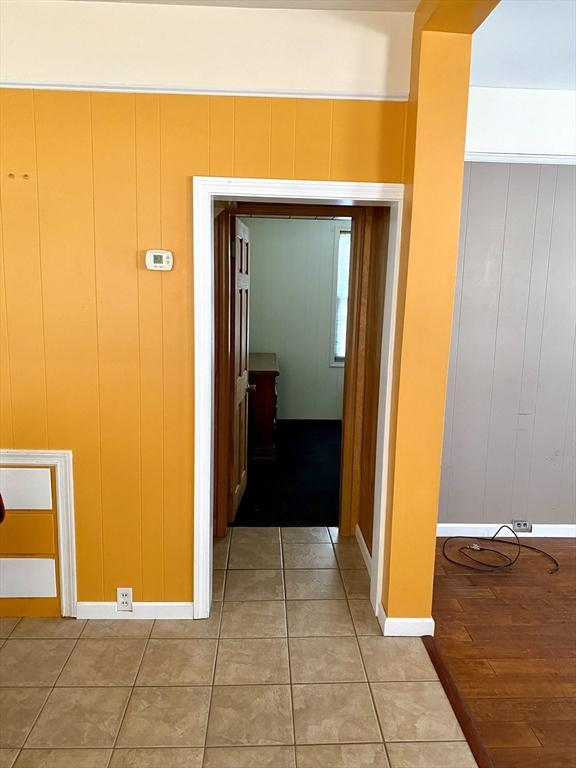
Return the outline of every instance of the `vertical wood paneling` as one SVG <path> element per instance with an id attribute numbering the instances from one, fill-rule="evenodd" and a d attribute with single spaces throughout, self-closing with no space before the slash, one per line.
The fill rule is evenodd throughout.
<path id="1" fill-rule="evenodd" d="M 115 599 L 116 587 L 124 585 L 133 586 L 135 599 L 141 599 L 141 548 L 129 545 L 132 540 L 140 542 L 141 530 L 140 505 L 140 402 L 136 214 L 135 113 L 134 97 L 127 99 L 117 94 L 92 94 L 96 279 L 99 356 L 103 525 L 105 558 L 104 577 L 106 600 Z"/>
<path id="2" fill-rule="evenodd" d="M 402 182 L 402 156 L 397 152 L 397 148 L 403 141 L 406 106 L 403 102 L 391 102 L 371 101 L 358 103 L 352 101 L 338 100 L 333 102 L 333 127 L 331 153 L 331 178 L 335 180 L 363 181 L 370 177 L 379 182 Z"/>
<path id="3" fill-rule="evenodd" d="M 80 93 L 52 93 L 44 91 L 35 93 L 38 160 L 38 177 L 48 400 L 48 421 L 50 425 L 50 448 L 72 449 L 74 456 L 77 561 L 79 594 L 81 600 L 104 600 L 102 538 L 98 358 L 94 248 L 93 193 L 90 95 Z"/>
<path id="4" fill-rule="evenodd" d="M 34 440 L 39 448 L 46 448 L 48 443 L 44 341 L 38 212 L 36 154 L 34 123 L 34 93 L 30 91 L 8 91 L 1 94 L 1 113 L 10 117 L 1 121 L 0 188 L 3 213 L 4 276 L 5 283 L 7 331 L 9 347 L 11 392 L 13 408 L 13 429 L 14 447 L 27 448 Z"/>
<path id="5" fill-rule="evenodd" d="M 191 176 L 207 175 L 209 166 L 209 97 L 190 98 L 177 96 L 161 96 L 162 209 L 162 247 L 174 250 L 174 270 L 163 275 L 164 398 L 164 551 L 165 563 L 164 582 L 165 600 L 192 600 L 193 515 L 192 510 L 193 427 L 192 398 L 193 387 L 192 266 L 191 220 L 192 204 Z"/>
<path id="6" fill-rule="evenodd" d="M 298 179 L 326 179 L 330 178 L 332 134 L 332 118 L 333 102 L 326 100 L 309 99 L 298 101 L 296 108 L 294 177 Z"/>
<path id="7" fill-rule="evenodd" d="M 488 166 L 476 164 L 471 167 L 469 210 L 465 248 L 466 268 L 463 278 L 458 351 L 459 360 L 454 397 L 454 420 L 458 427 L 453 430 L 450 461 L 452 478 L 448 500 L 448 518 L 458 520 L 463 513 L 481 519 L 484 494 L 493 365 L 498 317 L 498 289 L 501 273 L 509 173 L 509 166 L 502 164 Z"/>
<path id="8" fill-rule="evenodd" d="M 317 100 L 15 91 L 1 90 L 3 144 L 1 196 L 4 246 L 0 271 L 0 447 L 13 447 L 12 420 L 18 442 L 32 448 L 65 448 L 73 450 L 79 599 L 114 600 L 116 586 L 133 586 L 135 600 L 192 600 L 193 516 L 193 475 L 192 176 L 209 174 L 313 178 L 329 178 L 332 163 L 339 177 L 357 178 L 361 166 L 367 181 L 396 181 L 394 167 L 401 155 L 401 140 L 395 148 L 378 146 L 379 130 L 359 123 L 388 109 L 351 103 L 339 121 L 338 144 L 332 145 L 332 102 Z M 175 263 L 172 273 L 150 273 L 143 268 L 143 250 L 161 245 L 174 251 Z M 13 164 L 32 178 L 8 180 L 4 172 Z M 395 136 L 397 122 L 381 118 L 384 135 Z M 358 141 L 367 145 L 358 151 L 349 144 Z M 37 159 L 37 190 L 33 167 Z"/>
<path id="9" fill-rule="evenodd" d="M 209 150 L 210 154 L 209 173 L 213 176 L 231 176 L 234 172 L 234 158 L 235 144 L 234 140 L 235 110 L 235 101 L 233 97 L 227 97 L 211 96 L 209 101 L 210 109 L 210 123 Z"/>
<path id="10" fill-rule="evenodd" d="M 471 183 L 464 190 L 464 207 L 469 211 L 461 235 L 460 263 L 463 279 L 455 310 L 447 409 L 453 403 L 453 416 L 447 410 L 440 518 L 446 522 L 498 522 L 524 517 L 538 523 L 572 523 L 576 504 L 574 448 L 576 430 L 574 408 L 574 350 L 576 331 L 576 283 L 575 168 L 567 166 L 512 165 L 505 206 L 503 166 L 470 164 Z M 494 254 L 501 252 L 501 264 L 494 263 Z"/>
<path id="11" fill-rule="evenodd" d="M 576 225 L 575 221 L 576 201 L 575 189 L 576 169 L 572 166 L 560 166 L 558 172 L 553 214 L 547 281 L 547 296 L 542 326 L 538 384 L 535 407 L 534 430 L 532 438 L 531 467 L 528 495 L 527 515 L 531 520 L 542 515 L 546 521 L 556 521 L 561 512 L 558 506 L 558 492 L 561 485 L 569 402 L 576 320 Z M 569 516 L 560 522 L 574 522 L 575 499 Z M 573 473 L 576 469 L 572 466 L 564 468 Z"/>
<path id="12" fill-rule="evenodd" d="M 547 279 L 550 256 L 551 233 L 558 171 L 556 166 L 542 166 L 540 170 L 539 193 L 534 229 L 534 235 L 531 282 L 523 348 L 523 372 L 517 419 L 517 432 L 514 461 L 512 497 L 512 509 L 525 510 L 527 505 L 531 462 L 531 451 L 536 399 L 539 377 L 542 327 L 547 293 Z"/>
<path id="13" fill-rule="evenodd" d="M 142 561 L 142 598 L 147 601 L 163 601 L 163 497 L 164 477 L 163 454 L 163 340 L 162 273 L 146 270 L 144 262 L 144 251 L 158 246 L 162 243 L 161 218 L 160 100 L 158 95 L 137 95 L 136 100 L 136 190 L 138 309 L 140 380 L 140 430 Z"/>
<path id="14" fill-rule="evenodd" d="M 499 298 L 497 330 L 492 371 L 492 390 L 488 428 L 489 434 L 487 449 L 483 519 L 510 520 L 516 432 L 518 420 L 518 406 L 521 389 L 523 348 L 532 269 L 532 250 L 539 184 L 539 167 L 535 165 L 511 165 L 507 211 L 503 247 L 503 259 L 498 294 Z"/>
<path id="15" fill-rule="evenodd" d="M 10 376 L 10 363 L 6 306 L 6 294 L 4 276 L 3 222 L 1 213 L 2 207 L 0 194 L 0 443 L 1 447 L 13 448 L 12 406 Z"/>
<path id="16" fill-rule="evenodd" d="M 457 377 L 460 323 L 460 317 L 462 305 L 462 288 L 466 255 L 465 247 L 467 232 L 471 168 L 471 164 L 466 164 L 464 170 L 461 216 L 459 246 L 459 254 L 455 287 L 451 341 L 451 362 L 449 366 L 446 393 L 445 417 L 441 474 L 440 495 L 440 509 L 447 509 L 451 472 L 452 440 L 454 423 L 455 389 Z"/>
<path id="17" fill-rule="evenodd" d="M 558 514 L 561 519 L 573 520 L 576 507 L 576 335 L 575 337 L 572 356 L 572 369 L 569 390 L 569 401 L 567 417 L 565 428 L 565 437 L 563 451 L 563 460 L 560 485 L 558 489 Z"/>
<path id="18" fill-rule="evenodd" d="M 270 174 L 271 178 L 289 179 L 294 178 L 295 136 L 296 101 L 292 99 L 281 99 L 271 99 L 271 136 L 270 159 Z"/>
<path id="19" fill-rule="evenodd" d="M 234 175 L 240 177 L 261 177 L 265 178 L 270 176 L 271 107 L 271 99 L 260 97 L 243 97 L 234 99 L 235 118 L 234 127 Z"/>

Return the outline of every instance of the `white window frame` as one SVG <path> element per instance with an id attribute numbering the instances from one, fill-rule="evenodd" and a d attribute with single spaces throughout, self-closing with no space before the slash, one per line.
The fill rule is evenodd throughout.
<path id="1" fill-rule="evenodd" d="M 337 368 L 345 368 L 345 358 L 341 360 L 335 357 L 336 327 L 337 295 L 339 243 L 341 232 L 347 232 L 352 233 L 353 221 L 351 220 L 346 222 L 343 221 L 335 223 L 334 232 L 333 255 L 331 315 L 330 320 L 331 324 L 330 341 L 330 367 Z"/>

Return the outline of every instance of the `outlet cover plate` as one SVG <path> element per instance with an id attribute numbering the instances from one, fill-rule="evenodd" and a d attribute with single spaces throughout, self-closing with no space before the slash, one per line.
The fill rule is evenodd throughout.
<path id="1" fill-rule="evenodd" d="M 512 520 L 512 527 L 515 532 L 524 533 L 528 533 L 532 532 L 532 522 L 527 520 Z"/>
<path id="2" fill-rule="evenodd" d="M 122 588 L 117 588 L 117 612 L 131 612 L 133 609 L 132 588 L 128 587 Z"/>

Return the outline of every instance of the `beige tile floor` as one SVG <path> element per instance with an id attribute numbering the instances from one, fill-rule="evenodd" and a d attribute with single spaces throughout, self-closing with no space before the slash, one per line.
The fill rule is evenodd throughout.
<path id="1" fill-rule="evenodd" d="M 368 599 L 369 581 L 362 557 L 355 540 L 339 539 L 334 529 L 237 529 L 214 545 L 214 603 L 211 617 L 204 621 L 84 621 L 45 619 L 2 619 L 0 625 L 0 768 L 394 768 L 474 768 L 475 762 L 419 638 L 383 638 Z"/>

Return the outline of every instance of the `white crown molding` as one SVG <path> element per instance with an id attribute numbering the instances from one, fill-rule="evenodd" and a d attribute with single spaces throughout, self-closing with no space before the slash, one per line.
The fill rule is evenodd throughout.
<path id="1" fill-rule="evenodd" d="M 55 473 L 60 574 L 60 596 L 62 616 L 76 617 L 77 590 L 76 571 L 75 523 L 74 510 L 73 466 L 72 452 L 67 450 L 60 451 L 52 450 L 7 450 L 0 450 L 0 465 L 54 467 Z"/>
<path id="2" fill-rule="evenodd" d="M 194 607 L 192 602 L 133 602 L 133 611 L 118 611 L 116 602 L 92 602 L 82 601 L 77 604 L 77 619 L 131 620 L 142 619 L 194 619 Z"/>
<path id="3" fill-rule="evenodd" d="M 361 93 L 333 92 L 329 91 L 313 92 L 303 91 L 229 90 L 184 88 L 168 85 L 160 87 L 152 85 L 142 85 L 64 82 L 56 83 L 30 82 L 17 82 L 1 81 L 0 85 L 2 89 L 46 90 L 94 92 L 160 94 L 212 96 L 279 98 L 338 100 L 403 102 L 408 100 L 408 92 L 393 94 Z"/>
<path id="4" fill-rule="evenodd" d="M 384 636 L 397 637 L 421 637 L 430 635 L 433 636 L 435 631 L 435 623 L 432 617 L 399 618 L 387 616 L 381 604 L 378 608 L 377 617 Z"/>
<path id="5" fill-rule="evenodd" d="M 465 162 L 505 163 L 514 164 L 543 164 L 566 165 L 576 165 L 576 155 L 529 154 L 525 154 L 474 152 L 465 152 Z"/>
<path id="6" fill-rule="evenodd" d="M 493 536 L 502 524 L 500 523 L 487 524 L 445 523 L 439 523 L 437 526 L 437 537 L 465 536 L 480 537 L 489 537 Z M 534 524 L 531 533 L 517 533 L 519 538 L 543 537 L 576 538 L 576 524 Z M 513 538 L 513 534 L 504 530 L 500 536 L 507 538 Z"/>

